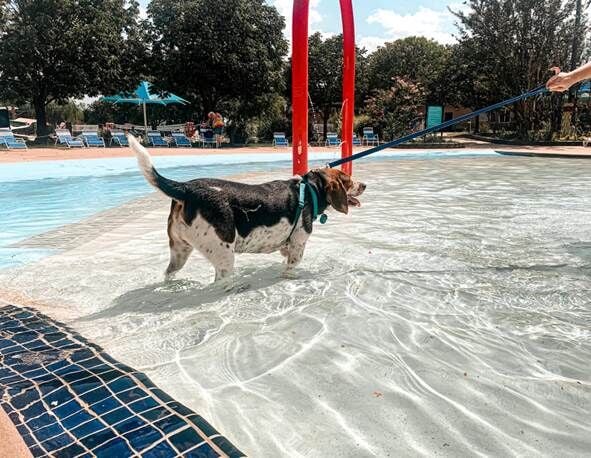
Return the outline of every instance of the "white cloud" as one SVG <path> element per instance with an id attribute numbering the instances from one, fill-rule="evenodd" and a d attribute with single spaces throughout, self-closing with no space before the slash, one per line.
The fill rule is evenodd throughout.
<path id="1" fill-rule="evenodd" d="M 293 0 L 269 0 L 270 4 L 276 7 L 280 14 L 285 17 L 286 23 L 285 35 L 288 40 L 291 41 L 292 29 Z M 317 27 L 323 22 L 323 18 L 318 9 L 321 0 L 310 0 L 309 20 L 310 34 L 320 30 Z"/>
<path id="2" fill-rule="evenodd" d="M 412 36 L 422 36 L 433 39 L 441 43 L 446 44 L 452 43 L 456 41 L 451 32 L 453 28 L 454 17 L 447 9 L 439 11 L 423 7 L 419 7 L 418 11 L 413 14 L 400 14 L 392 10 L 380 9 L 376 10 L 367 18 L 367 22 L 373 25 L 377 24 L 384 29 L 385 36 L 381 37 L 376 36 L 362 37 L 359 43 L 363 45 L 369 50 L 374 50 L 385 42 L 407 37 Z M 455 3 L 450 6 L 455 10 L 461 9 L 464 5 L 460 3 Z"/>

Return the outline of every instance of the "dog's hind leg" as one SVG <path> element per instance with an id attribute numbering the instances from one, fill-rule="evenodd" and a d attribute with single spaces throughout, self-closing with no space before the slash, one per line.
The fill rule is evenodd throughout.
<path id="1" fill-rule="evenodd" d="M 170 238 L 169 244 L 170 248 L 170 262 L 166 270 L 165 275 L 166 280 L 171 280 L 174 276 L 174 274 L 183 268 L 187 261 L 193 250 L 192 246 L 183 240 Z"/>

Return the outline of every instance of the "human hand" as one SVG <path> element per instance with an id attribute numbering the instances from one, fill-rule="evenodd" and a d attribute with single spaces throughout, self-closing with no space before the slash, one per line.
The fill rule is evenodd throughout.
<path id="1" fill-rule="evenodd" d="M 563 72 L 562 73 L 560 67 L 552 67 L 551 70 L 555 72 L 555 76 L 549 79 L 545 86 L 551 91 L 554 92 L 563 92 L 567 90 L 574 84 L 578 81 L 569 73 Z"/>

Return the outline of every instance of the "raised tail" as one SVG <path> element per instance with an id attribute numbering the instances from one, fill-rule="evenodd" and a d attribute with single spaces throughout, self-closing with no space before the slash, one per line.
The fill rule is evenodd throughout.
<path id="1" fill-rule="evenodd" d="M 189 194 L 184 183 L 179 182 L 166 178 L 159 174 L 152 164 L 151 157 L 147 150 L 143 147 L 133 135 L 128 134 L 128 140 L 131 147 L 135 153 L 137 158 L 139 167 L 149 184 L 150 184 L 169 197 L 179 201 L 187 200 Z"/>

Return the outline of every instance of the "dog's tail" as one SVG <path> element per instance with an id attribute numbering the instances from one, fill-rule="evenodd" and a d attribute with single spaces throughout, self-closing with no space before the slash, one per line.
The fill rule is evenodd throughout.
<path id="1" fill-rule="evenodd" d="M 152 163 L 150 155 L 146 149 L 139 142 L 133 135 L 129 134 L 127 137 L 130 145 L 137 157 L 139 167 L 149 184 L 150 184 L 167 196 L 179 201 L 186 200 L 189 194 L 184 183 L 171 180 L 160 175 L 154 167 Z"/>

